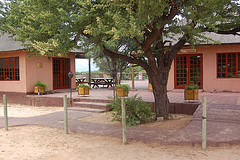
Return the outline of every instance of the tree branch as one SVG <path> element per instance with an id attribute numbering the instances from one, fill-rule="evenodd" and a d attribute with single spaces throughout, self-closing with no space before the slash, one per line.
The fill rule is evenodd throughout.
<path id="1" fill-rule="evenodd" d="M 138 65 L 143 67 L 144 69 L 149 71 L 150 69 L 150 68 L 147 63 L 144 62 L 140 60 L 133 58 L 130 57 L 126 55 L 119 54 L 110 50 L 109 50 L 103 45 L 102 44 L 103 49 L 103 53 L 107 56 L 111 57 L 112 58 L 118 58 L 126 61 L 133 64 L 138 64 Z"/>
<path id="2" fill-rule="evenodd" d="M 79 33 L 86 37 L 90 39 L 91 37 L 92 39 L 92 36 L 88 34 L 85 34 L 83 31 L 83 30 Z"/>
<path id="3" fill-rule="evenodd" d="M 170 7 L 170 13 L 167 15 L 166 20 L 169 21 L 171 20 L 177 15 L 178 11 L 177 3 L 172 1 L 171 1 L 170 5 L 171 9 Z"/>
<path id="4" fill-rule="evenodd" d="M 172 1 L 170 1 L 169 6 L 170 10 L 168 15 L 163 15 L 163 17 L 162 18 L 166 21 L 162 23 L 157 29 L 156 25 L 159 21 L 156 19 L 154 20 L 153 25 L 152 32 L 148 33 L 148 34 L 146 32 L 146 35 L 148 35 L 146 40 L 144 41 L 142 45 L 141 45 L 144 51 L 146 51 L 146 48 L 149 48 L 156 40 L 158 38 L 162 31 L 164 27 L 167 22 L 168 21 L 172 20 L 178 13 L 178 4 L 176 2 Z"/>
<path id="5" fill-rule="evenodd" d="M 146 51 L 147 49 L 151 47 L 151 46 L 156 40 L 159 36 L 161 32 L 161 27 L 162 29 L 164 25 L 163 23 L 160 27 L 160 29 L 155 29 L 157 28 L 153 29 L 153 30 L 150 34 L 142 44 L 141 46 L 146 53 Z"/>
<path id="6" fill-rule="evenodd" d="M 169 10 L 168 13 L 165 14 L 164 12 L 162 17 L 163 19 L 164 20 L 169 21 L 173 19 L 178 13 L 178 3 L 173 1 L 170 1 L 169 4 L 169 6 L 164 9 Z"/>
<path id="7" fill-rule="evenodd" d="M 142 45 L 139 40 L 135 37 L 133 37 L 133 38 L 137 44 L 141 46 Z"/>
<path id="8" fill-rule="evenodd" d="M 174 44 L 170 50 L 171 51 L 169 51 L 166 53 L 170 55 L 168 55 L 170 59 L 168 60 L 173 61 L 175 57 L 180 50 L 185 44 L 187 42 L 185 37 L 187 37 L 188 40 L 189 35 L 184 35 L 181 40 L 180 40 L 175 44 Z"/>

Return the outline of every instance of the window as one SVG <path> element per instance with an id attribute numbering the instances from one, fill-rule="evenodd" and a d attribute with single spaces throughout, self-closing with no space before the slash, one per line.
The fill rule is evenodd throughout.
<path id="1" fill-rule="evenodd" d="M 16 80 L 20 80 L 19 71 L 19 59 L 18 57 L 14 57 L 12 58 L 0 58 L 0 81 L 7 81 Z"/>
<path id="2" fill-rule="evenodd" d="M 220 78 L 240 78 L 240 53 L 221 53 L 217 54 L 217 77 Z"/>

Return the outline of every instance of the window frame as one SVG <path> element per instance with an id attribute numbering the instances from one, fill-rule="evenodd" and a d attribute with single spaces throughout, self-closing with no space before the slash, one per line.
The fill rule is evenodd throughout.
<path id="1" fill-rule="evenodd" d="M 0 59 L 2 62 L 0 62 L 0 68 L 2 65 L 2 70 L 3 68 L 2 72 L 0 69 L 0 81 L 20 81 L 20 72 L 19 57 L 4 57 L 0 58 Z M 11 67 L 11 63 L 13 67 L 13 71 L 12 70 L 13 76 L 12 74 L 13 78 L 12 80 L 11 78 L 7 79 L 6 76 L 7 75 L 9 77 L 11 76 L 11 70 L 9 69 L 12 69 Z M 7 65 L 8 69 L 7 74 L 5 74 L 5 68 L 6 70 L 5 65 L 7 63 Z M 16 67 L 16 63 L 18 63 L 18 65 L 16 69 Z M 16 70 L 17 68 L 18 70 L 18 74 L 15 73 L 17 73 Z M 13 61 L 10 61 L 10 59 L 13 59 Z M 7 62 L 5 62 L 4 61 L 7 59 Z M 15 78 L 19 77 L 18 78 L 18 79 Z M 17 58 L 17 62 L 16 60 Z M 1 79 L 2 78 L 4 79 Z"/>
<path id="2" fill-rule="evenodd" d="M 238 75 L 238 70 L 240 67 L 239 68 L 240 64 L 239 66 L 240 61 L 239 63 L 240 52 L 227 52 L 223 53 L 217 53 L 216 56 L 216 76 L 219 80 L 220 79 L 228 78 L 226 79 L 231 78 L 240 78 L 240 75 Z M 232 54 L 236 54 L 235 65 L 236 63 L 236 77 L 228 77 L 228 72 L 229 74 L 228 69 L 228 63 L 229 55 L 230 55 Z M 226 71 L 225 74 L 226 74 L 225 77 L 219 77 L 218 74 L 219 76 L 218 68 L 218 64 L 219 60 L 218 55 L 222 55 L 220 54 L 224 54 L 226 55 L 225 60 Z M 235 72 L 230 72 L 231 74 Z"/>

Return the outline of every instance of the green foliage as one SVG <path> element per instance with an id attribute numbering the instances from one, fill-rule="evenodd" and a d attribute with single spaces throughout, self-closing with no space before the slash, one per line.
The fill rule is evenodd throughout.
<path id="1" fill-rule="evenodd" d="M 86 84 L 82 84 L 84 83 L 80 84 L 79 83 L 78 87 L 88 87 L 90 90 L 91 88 L 92 87 Z"/>
<path id="2" fill-rule="evenodd" d="M 140 66 L 135 66 L 134 68 L 134 72 L 145 72 L 143 73 L 147 72 Z M 126 69 L 125 72 L 130 73 L 132 72 L 132 68 L 130 67 Z"/>
<path id="3" fill-rule="evenodd" d="M 137 95 L 123 99 L 125 100 L 126 112 L 126 119 L 127 125 L 136 125 L 140 122 L 141 123 L 149 123 L 155 119 L 155 115 L 152 111 L 149 105 L 144 101 L 143 101 L 141 97 L 137 97 Z M 114 98 L 116 99 L 112 98 L 111 104 L 107 105 L 111 108 L 113 108 L 113 110 L 112 114 L 113 118 L 112 121 L 121 121 L 122 116 L 121 105 L 121 98 L 117 97 Z"/>
<path id="4" fill-rule="evenodd" d="M 147 1 L 143 0 L 133 1 L 135 0 L 117 0 L 113 1 L 103 0 L 96 1 L 90 0 L 80 0 L 82 1 L 70 0 L 66 1 L 50 0 L 46 1 L 42 0 L 15 0 L 0 4 L 0 23 L 0 30 L 14 34 L 16 39 L 23 42 L 28 41 L 28 47 L 31 48 L 32 54 L 39 56 L 44 55 L 48 56 L 61 55 L 66 55 L 71 48 L 75 48 L 83 47 L 83 43 L 79 43 L 83 40 L 88 42 L 88 47 L 92 44 L 102 44 L 114 51 L 128 53 L 128 51 L 143 49 L 132 40 L 137 38 L 139 42 L 143 41 L 148 31 L 152 30 L 155 24 L 157 28 L 161 28 L 164 24 L 164 37 L 178 40 L 185 39 L 192 44 L 201 41 L 210 41 L 201 33 L 208 30 L 215 31 L 220 29 L 225 30 L 231 29 L 239 25 L 239 7 L 229 0 L 218 0 L 176 1 L 176 8 L 178 12 L 173 19 L 167 20 L 166 19 L 172 8 L 175 7 L 174 3 L 169 3 L 169 0 L 164 0 L 160 1 L 152 0 Z M 156 51 L 156 45 L 159 39 L 156 39 L 151 46 L 152 50 Z M 120 44 L 128 47 L 116 50 L 116 46 Z M 177 24 L 184 19 L 183 26 Z M 145 56 L 143 52 L 139 57 Z M 182 36 L 173 36 L 177 34 Z"/>
<path id="5" fill-rule="evenodd" d="M 128 84 L 118 84 L 114 87 L 117 88 L 122 88 L 125 93 L 126 90 L 128 94 L 129 93 L 130 87 Z"/>
<path id="6" fill-rule="evenodd" d="M 44 90 L 47 90 L 47 84 L 43 83 L 42 83 L 39 81 L 37 81 L 34 86 L 40 86 L 44 87 Z"/>
<path id="7" fill-rule="evenodd" d="M 198 89 L 199 88 L 198 84 L 191 84 L 189 85 L 185 85 L 185 88 L 189 90 Z"/>

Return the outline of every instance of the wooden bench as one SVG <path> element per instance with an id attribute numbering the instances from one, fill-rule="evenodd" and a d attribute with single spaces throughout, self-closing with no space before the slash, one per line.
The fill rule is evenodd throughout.
<path id="1" fill-rule="evenodd" d="M 114 83 L 112 78 L 92 78 L 93 83 L 92 81 L 91 84 L 92 86 L 93 84 L 92 88 L 94 88 L 96 86 L 98 89 L 100 84 L 101 85 L 104 87 L 106 84 L 108 89 L 111 85 L 112 88 L 113 83 Z"/>

